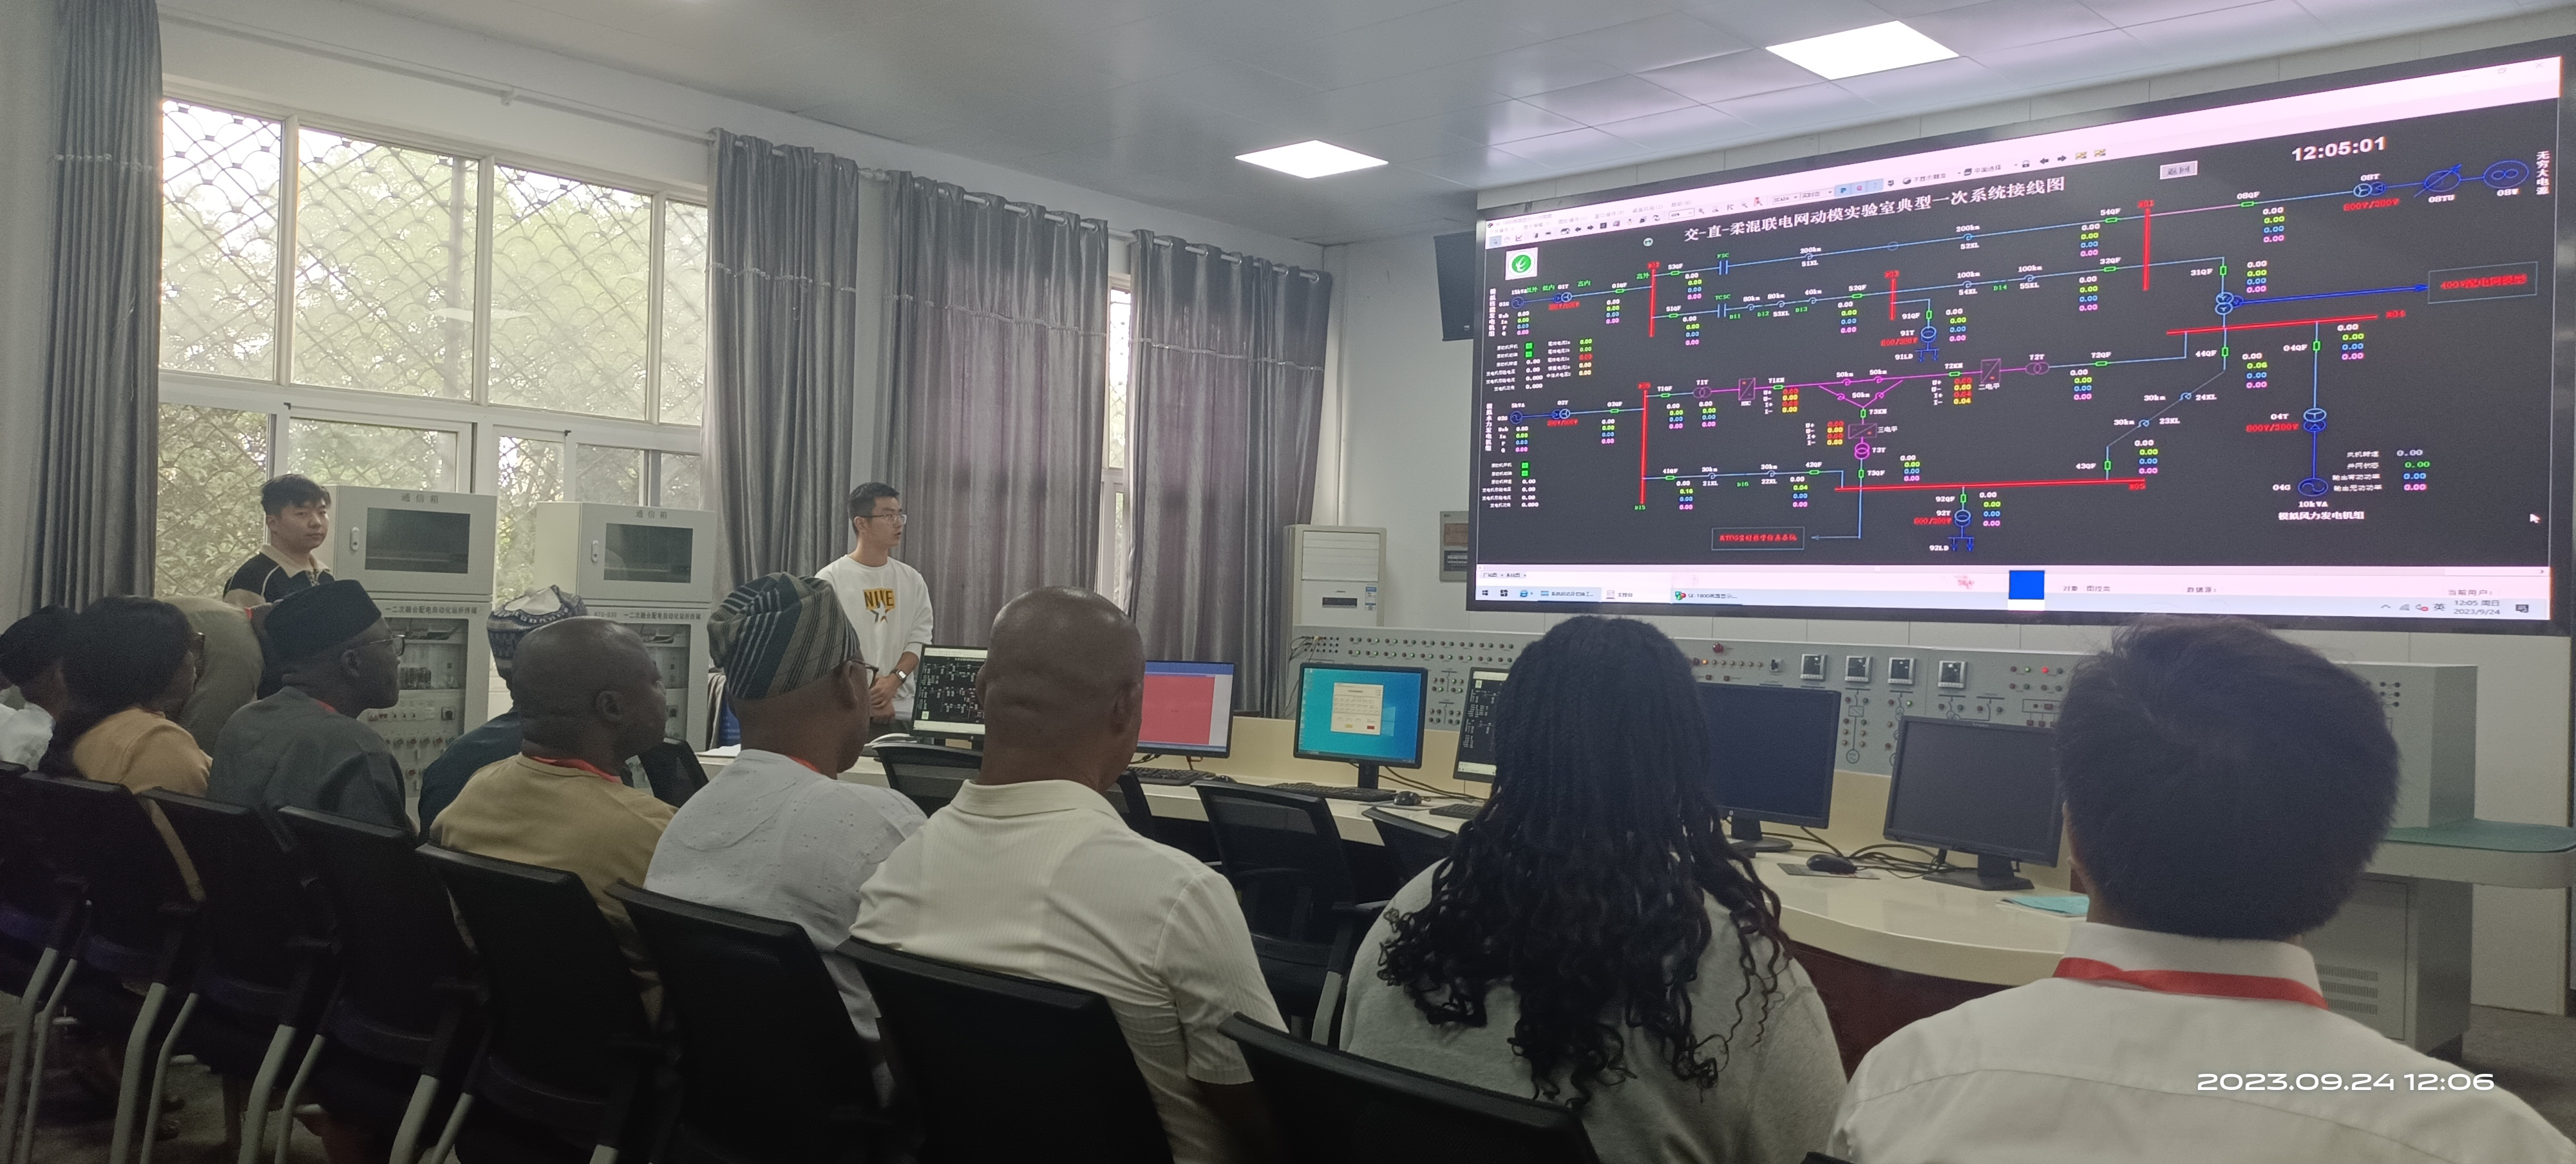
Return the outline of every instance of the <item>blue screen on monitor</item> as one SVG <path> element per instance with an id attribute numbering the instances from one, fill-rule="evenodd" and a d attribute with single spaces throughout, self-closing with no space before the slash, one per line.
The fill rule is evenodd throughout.
<path id="1" fill-rule="evenodd" d="M 1309 665 L 1303 669 L 1295 749 L 1298 757 L 1413 767 L 1420 764 L 1424 715 L 1425 671 L 1418 669 L 1354 667 Z"/>

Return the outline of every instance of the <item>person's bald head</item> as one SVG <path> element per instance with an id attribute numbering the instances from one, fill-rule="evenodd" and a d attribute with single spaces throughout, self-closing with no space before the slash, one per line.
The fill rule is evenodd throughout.
<path id="1" fill-rule="evenodd" d="M 1028 592 L 1005 606 L 996 618 L 977 685 L 986 731 L 987 773 L 995 750 L 1055 755 L 1085 782 L 1113 780 L 1132 755 L 1140 720 L 1144 659 L 1139 633 L 1124 612 L 1099 594 L 1077 588 L 1051 588 Z"/>
<path id="2" fill-rule="evenodd" d="M 619 760 L 641 753 L 663 739 L 667 709 L 659 670 L 637 634 L 624 626 L 600 617 L 576 617 L 551 623 L 529 632 L 519 645 L 508 688 L 521 715 L 523 740 L 563 752 L 612 750 Z"/>

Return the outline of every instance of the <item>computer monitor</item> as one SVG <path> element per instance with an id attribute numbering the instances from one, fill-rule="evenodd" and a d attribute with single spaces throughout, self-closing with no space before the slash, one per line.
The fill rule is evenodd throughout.
<path id="1" fill-rule="evenodd" d="M 1884 830 L 1889 840 L 1978 855 L 1978 867 L 1936 873 L 1925 879 L 1987 890 L 2029 889 L 2033 883 L 2014 874 L 2012 861 L 2056 865 L 2061 837 L 2061 807 L 2053 756 L 2053 733 L 2050 729 L 1936 718 L 1906 717 L 1900 725 Z"/>
<path id="2" fill-rule="evenodd" d="M 1375 789 L 1380 766 L 1419 767 L 1422 748 L 1427 670 L 1418 668 L 1308 663 L 1301 668 L 1299 704 L 1293 753 L 1297 758 L 1347 762 L 1359 766 L 1359 787 Z"/>
<path id="3" fill-rule="evenodd" d="M 1217 758 L 1229 756 L 1235 664 L 1173 661 L 1148 661 L 1145 666 L 1142 721 L 1137 745 L 1139 752 Z"/>
<path id="4" fill-rule="evenodd" d="M 988 653 L 985 649 L 936 645 L 922 648 L 919 669 L 914 678 L 913 734 L 920 735 L 982 738 L 985 734 L 976 688 L 976 677 Z"/>
<path id="5" fill-rule="evenodd" d="M 1491 783 L 1496 774 L 1496 760 L 1493 713 L 1508 671 L 1471 670 L 1466 700 L 1461 715 L 1458 749 L 1454 773 L 1456 779 Z"/>
<path id="6" fill-rule="evenodd" d="M 1837 727 L 1842 705 L 1842 694 L 1828 690 L 1703 682 L 1695 685 L 1709 740 L 1709 774 L 1715 798 L 1731 815 L 1734 845 L 1741 853 L 1788 850 L 1788 840 L 1762 836 L 1762 821 L 1815 828 L 1827 826 L 1833 791 Z"/>

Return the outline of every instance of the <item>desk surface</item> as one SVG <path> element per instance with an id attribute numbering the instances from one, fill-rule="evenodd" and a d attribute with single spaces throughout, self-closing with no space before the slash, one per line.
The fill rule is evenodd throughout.
<path id="1" fill-rule="evenodd" d="M 2016 985 L 2050 976 L 2064 949 L 2073 919 L 2005 903 L 2006 894 L 1932 883 L 1879 870 L 1874 878 L 1799 877 L 1780 870 L 1822 847 L 1791 832 L 1799 847 L 1795 852 L 1757 854 L 1755 872 L 1781 899 L 1783 932 L 1801 944 L 1886 968 L 1976 983 Z M 2507 852 L 2391 841 L 2382 845 L 2369 870 L 2375 874 L 2557 889 L 2576 882 L 2576 850 Z M 1237 716 L 1232 757 L 1199 761 L 1197 771 L 1228 775 L 1245 784 L 1300 782 L 1349 786 L 1357 779 L 1353 765 L 1293 759 L 1291 722 Z M 1418 809 L 1340 800 L 1327 801 L 1345 841 L 1382 844 L 1375 824 L 1362 814 L 1372 806 L 1454 832 L 1461 821 L 1428 813 L 1434 805 L 1484 795 L 1487 785 L 1451 779 L 1456 733 L 1426 732 L 1424 767 L 1392 774 L 1433 789 Z M 1816 833 L 1845 852 L 1879 843 L 1889 781 L 1873 774 L 1838 771 L 1830 826 Z M 1187 786 L 1145 785 L 1155 816 L 1205 821 L 1199 796 Z M 2068 892 L 2064 869 L 2024 866 L 2038 894 Z M 863 759 L 841 778 L 882 785 L 885 776 L 873 759 Z M 1179 759 L 1161 759 L 1143 766 L 1187 768 Z M 718 769 L 726 758 L 708 755 L 706 766 Z"/>

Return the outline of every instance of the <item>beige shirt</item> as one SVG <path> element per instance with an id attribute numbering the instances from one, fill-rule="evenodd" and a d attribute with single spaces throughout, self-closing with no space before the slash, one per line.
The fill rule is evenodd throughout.
<path id="1" fill-rule="evenodd" d="M 2174 993 L 2109 982 L 2053 977 L 1975 1000 L 1909 1025 L 1873 1049 L 1850 1079 L 1827 1153 L 1861 1164 L 2277 1164 L 2290 1161 L 2360 1164 L 2576 1164 L 2576 1146 L 2505 1090 L 2476 1090 L 2474 1069 L 2445 1064 L 2319 1006 L 2281 999 Z M 2066 957 L 2190 987 L 2274 978 L 2318 990 L 2312 955 L 2288 943 L 2200 938 L 2080 922 L 2072 928 Z"/>
<path id="2" fill-rule="evenodd" d="M 1191 1081 L 1240 1085 L 1252 1079 L 1237 1045 L 1215 1028 L 1237 1011 L 1276 1028 L 1284 1026 L 1261 975 L 1246 923 L 1226 878 L 1201 861 L 1134 833 L 1101 795 L 1067 780 L 1046 780 L 1006 785 L 964 784 L 951 804 L 895 849 L 862 888 L 854 937 L 919 955 L 1094 992 L 1108 998 L 1156 1104 L 1177 1164 L 1204 1164 L 1235 1159 L 1228 1136 Z"/>
<path id="3" fill-rule="evenodd" d="M 467 853 L 566 871 L 579 876 L 594 898 L 633 968 L 649 1011 L 658 1014 L 658 976 L 623 905 L 605 892 L 619 880 L 641 887 L 656 847 L 674 810 L 650 794 L 581 769 L 544 763 L 520 754 L 477 771 L 432 826 L 433 839 L 442 846 Z"/>
<path id="4" fill-rule="evenodd" d="M 158 787 L 201 798 L 207 790 L 209 759 L 186 729 L 156 713 L 139 708 L 130 708 L 105 718 L 78 739 L 71 748 L 71 761 L 86 779 L 124 786 L 135 793 Z M 147 803 L 144 807 L 172 853 L 191 896 L 203 901 L 203 893 L 193 863 L 157 805 Z"/>

